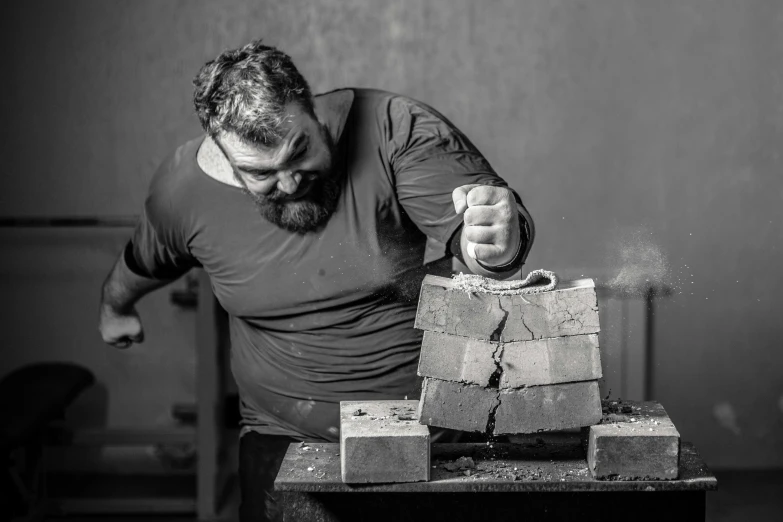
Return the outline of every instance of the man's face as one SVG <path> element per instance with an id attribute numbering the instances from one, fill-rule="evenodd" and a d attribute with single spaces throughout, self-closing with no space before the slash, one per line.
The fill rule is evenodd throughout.
<path id="1" fill-rule="evenodd" d="M 332 173 L 334 145 L 328 131 L 312 116 L 295 103 L 287 105 L 287 118 L 283 126 L 284 138 L 274 147 L 265 147 L 242 142 L 236 134 L 229 132 L 221 132 L 215 140 L 231 164 L 234 176 L 246 192 L 253 200 L 262 216 L 274 224 L 291 231 L 302 233 L 314 230 L 327 221 L 335 209 L 339 198 L 340 188 Z"/>

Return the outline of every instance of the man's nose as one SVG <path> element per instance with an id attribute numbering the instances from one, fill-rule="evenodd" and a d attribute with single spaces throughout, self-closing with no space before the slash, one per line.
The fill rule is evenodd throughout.
<path id="1" fill-rule="evenodd" d="M 287 172 L 283 171 L 278 173 L 278 178 L 277 187 L 279 190 L 288 194 L 293 194 L 295 193 L 302 178 L 301 174 L 297 172 Z"/>

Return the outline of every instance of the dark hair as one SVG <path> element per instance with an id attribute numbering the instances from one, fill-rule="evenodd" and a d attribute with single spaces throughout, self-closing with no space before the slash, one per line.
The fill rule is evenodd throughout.
<path id="1" fill-rule="evenodd" d="M 313 113 L 313 102 L 309 85 L 296 68 L 288 55 L 273 47 L 262 45 L 261 40 L 256 40 L 238 49 L 225 51 L 216 58 L 203 66 L 194 80 L 194 105 L 203 129 L 212 137 L 220 130 L 233 132 L 247 142 L 269 145 L 276 143 L 281 137 L 280 128 L 286 116 L 285 105 L 291 102 L 298 102 L 306 112 Z"/>

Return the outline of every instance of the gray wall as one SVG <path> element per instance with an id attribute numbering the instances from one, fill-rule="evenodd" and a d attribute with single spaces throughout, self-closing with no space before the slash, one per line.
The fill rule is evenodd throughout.
<path id="1" fill-rule="evenodd" d="M 673 287 L 674 294 L 660 301 L 656 312 L 655 398 L 663 402 L 685 439 L 694 441 L 712 466 L 783 467 L 783 363 L 781 313 L 783 244 L 783 3 L 778 0 L 540 0 L 336 1 L 124 1 L 17 2 L 5 10 L 0 31 L 5 57 L 1 101 L 4 176 L 0 176 L 1 214 L 137 214 L 156 164 L 177 144 L 200 133 L 190 105 L 191 79 L 198 67 L 224 49 L 260 37 L 290 53 L 317 92 L 345 85 L 378 87 L 406 94 L 435 106 L 462 128 L 525 200 L 536 220 L 539 235 L 528 266 L 628 283 L 650 278 Z M 166 296 L 152 298 L 141 311 L 152 325 L 154 340 L 136 354 L 107 352 L 95 334 L 94 312 L 98 286 L 123 238 L 97 234 L 2 232 L 3 249 L 13 253 L 0 262 L 0 280 L 7 305 L 2 321 L 7 347 L 0 360 L 4 366 L 72 351 L 106 381 L 115 424 L 155 423 L 167 401 L 192 397 L 192 350 L 186 337 L 188 318 L 166 309 Z M 128 390 L 140 379 L 160 397 L 157 401 Z"/>

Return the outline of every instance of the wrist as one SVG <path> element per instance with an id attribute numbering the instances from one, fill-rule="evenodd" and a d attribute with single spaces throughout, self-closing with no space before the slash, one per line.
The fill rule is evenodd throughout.
<path id="1" fill-rule="evenodd" d="M 100 307 L 101 313 L 107 315 L 113 315 L 117 316 L 126 315 L 133 311 L 135 302 L 124 299 L 120 296 L 121 292 L 112 289 L 110 285 L 105 285 L 102 291 Z"/>
<path id="2" fill-rule="evenodd" d="M 498 273 L 507 272 L 511 270 L 515 270 L 521 266 L 520 257 L 523 250 L 523 241 L 521 238 L 518 250 L 512 259 L 508 262 L 504 264 L 495 266 L 487 265 L 476 258 L 476 263 L 482 268 L 491 272 Z"/>
<path id="3" fill-rule="evenodd" d="M 518 270 L 524 263 L 524 255 L 527 249 L 528 232 L 525 219 L 522 214 L 518 214 L 519 224 L 519 239 L 517 249 L 510 261 L 499 265 L 488 265 L 476 259 L 476 263 L 483 269 L 495 273 L 504 273 Z"/>
<path id="4" fill-rule="evenodd" d="M 122 306 L 112 303 L 103 302 L 100 307 L 100 311 L 102 316 L 120 316 L 127 315 L 132 308 L 131 306 Z"/>

